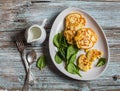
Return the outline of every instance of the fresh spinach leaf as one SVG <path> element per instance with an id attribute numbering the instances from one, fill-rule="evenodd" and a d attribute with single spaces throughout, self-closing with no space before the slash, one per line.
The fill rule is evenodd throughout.
<path id="1" fill-rule="evenodd" d="M 61 62 L 62 64 L 62 60 L 58 53 L 58 51 L 55 56 L 55 59 L 56 63 L 60 64 Z"/>
<path id="2" fill-rule="evenodd" d="M 75 64 L 71 63 L 69 63 L 66 68 L 67 71 L 72 74 L 76 74 L 80 76 L 81 77 L 82 77 L 79 72 L 79 70 Z"/>
<path id="3" fill-rule="evenodd" d="M 68 44 L 65 37 L 64 37 L 62 33 L 59 33 L 55 35 L 53 39 L 53 42 L 54 44 L 57 48 L 61 47 L 65 47 L 65 49 L 68 45 Z"/>
<path id="4" fill-rule="evenodd" d="M 55 35 L 53 39 L 53 42 L 56 47 L 60 47 L 59 40 L 59 33 Z"/>
<path id="5" fill-rule="evenodd" d="M 73 63 L 69 63 L 66 68 L 66 70 L 70 73 L 75 74 L 76 73 L 75 70 L 76 70 L 74 64 Z"/>
<path id="6" fill-rule="evenodd" d="M 41 69 L 45 67 L 47 63 L 46 60 L 45 56 L 43 55 L 38 58 L 36 66 L 41 70 Z"/>
<path id="7" fill-rule="evenodd" d="M 99 67 L 105 65 L 106 61 L 106 59 L 104 58 L 100 58 L 96 66 Z"/>
<path id="8" fill-rule="evenodd" d="M 58 53 L 60 57 L 64 60 L 66 60 L 66 49 L 62 47 L 58 48 Z"/>
<path id="9" fill-rule="evenodd" d="M 74 64 L 74 65 L 76 69 L 76 74 L 80 76 L 81 78 L 82 76 L 79 72 L 79 67 L 78 66 Z"/>
<path id="10" fill-rule="evenodd" d="M 67 59 L 67 64 L 70 63 L 74 63 L 74 62 L 76 58 L 76 54 L 78 53 L 76 53 L 72 55 L 68 61 Z"/>
<path id="11" fill-rule="evenodd" d="M 68 46 L 68 44 L 66 39 L 62 34 L 61 42 L 61 46 L 67 48 Z"/>
<path id="12" fill-rule="evenodd" d="M 72 55 L 78 52 L 78 48 L 75 47 L 71 45 L 67 48 L 67 52 L 66 59 L 69 60 Z"/>

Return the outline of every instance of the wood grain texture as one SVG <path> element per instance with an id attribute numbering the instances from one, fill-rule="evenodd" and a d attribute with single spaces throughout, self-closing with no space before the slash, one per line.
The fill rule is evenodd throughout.
<path id="1" fill-rule="evenodd" d="M 21 4 L 17 5 L 16 4 L 16 3 L 12 5 L 7 5 L 10 7 L 4 8 L 6 7 L 2 7 L 1 12 L 2 12 L 0 16 L 1 16 L 0 22 L 3 22 L 0 24 L 1 30 L 2 31 L 19 30 L 24 29 L 31 25 L 32 24 L 36 23 L 40 24 L 44 18 L 48 18 L 48 22 L 46 26 L 47 28 L 51 28 L 53 21 L 58 14 L 64 9 L 68 7 L 77 7 L 82 9 L 89 13 L 90 15 L 94 17 L 101 26 L 106 29 L 106 28 L 113 29 L 111 28 L 115 28 L 119 29 L 120 28 L 119 24 L 120 24 L 119 18 L 120 10 L 119 5 L 120 7 L 120 3 L 116 2 L 98 2 L 100 3 L 94 2 L 72 2 L 72 1 L 70 2 L 52 3 L 36 3 L 30 4 L 22 2 Z"/>
<path id="2" fill-rule="evenodd" d="M 37 79 L 37 83 L 32 87 L 30 87 L 32 91 L 119 91 L 120 89 L 120 79 L 116 80 L 118 81 L 113 81 L 113 80 L 112 76 L 116 75 L 120 75 L 120 4 L 119 0 L 107 0 L 90 0 L 89 2 L 82 0 L 83 1 L 75 0 L 71 0 L 61 1 L 49 0 L 52 2 L 41 2 L 41 0 L 0 0 L 0 91 L 7 89 L 9 91 L 21 91 L 21 89 L 23 85 L 25 76 L 25 72 L 24 67 L 21 60 L 20 55 L 15 45 L 15 39 L 17 35 L 23 39 L 24 39 L 24 32 L 26 28 L 35 23 L 40 24 L 44 18 L 48 18 L 48 21 L 45 27 L 47 32 L 47 38 L 43 45 L 39 45 L 33 46 L 26 44 L 27 48 L 26 47 L 26 51 L 30 51 L 32 47 L 37 53 L 38 57 L 43 54 L 47 56 L 47 60 L 48 62 L 47 66 L 44 70 L 40 71 L 39 70 L 34 63 L 32 67 L 32 71 Z M 75 7 L 80 8 L 84 10 L 89 13 L 92 17 L 94 17 L 98 23 L 102 26 L 104 32 L 105 32 L 110 49 L 110 61 L 109 65 L 107 69 L 103 75 L 97 79 L 92 81 L 80 81 L 74 80 L 65 76 L 65 75 L 58 71 L 57 69 L 52 62 L 49 54 L 48 43 L 50 30 L 54 20 L 59 13 L 67 7 Z M 111 1 L 113 2 L 108 2 Z"/>
<path id="3" fill-rule="evenodd" d="M 110 2 L 119 2 L 120 0 L 31 0 L 33 4 L 34 3 L 38 3 L 49 2 L 53 2 L 66 1 L 81 1 L 94 2 L 107 2 L 105 1 Z"/>

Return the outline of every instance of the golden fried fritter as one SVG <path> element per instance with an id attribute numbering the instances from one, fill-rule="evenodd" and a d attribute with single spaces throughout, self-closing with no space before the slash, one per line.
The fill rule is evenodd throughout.
<path id="1" fill-rule="evenodd" d="M 69 44 L 74 44 L 74 39 L 76 32 L 75 30 L 65 30 L 64 33 L 64 35 L 66 39 Z"/>
<path id="2" fill-rule="evenodd" d="M 78 48 L 84 49 L 88 49 L 93 47 L 96 42 L 97 42 L 98 38 L 95 32 L 90 28 L 82 28 L 81 30 L 77 31 L 76 35 L 74 39 L 76 43 Z"/>
<path id="3" fill-rule="evenodd" d="M 70 14 L 66 16 L 65 21 L 65 26 L 67 30 L 78 30 L 85 26 L 86 25 L 86 21 L 84 17 L 79 13 L 75 12 L 76 13 L 70 13 Z"/>
<path id="4" fill-rule="evenodd" d="M 87 60 L 91 61 L 92 62 L 96 60 L 98 58 L 102 57 L 103 53 L 103 52 L 96 49 L 92 49 L 88 51 L 86 57 L 87 55 Z"/>
<path id="5" fill-rule="evenodd" d="M 90 70 L 92 67 L 92 61 L 91 63 L 88 59 L 87 61 L 87 58 L 85 54 L 83 54 L 79 56 L 78 60 L 77 65 L 81 70 L 86 71 Z"/>

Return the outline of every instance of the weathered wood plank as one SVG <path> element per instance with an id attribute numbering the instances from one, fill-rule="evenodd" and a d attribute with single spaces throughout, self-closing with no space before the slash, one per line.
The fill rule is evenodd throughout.
<path id="1" fill-rule="evenodd" d="M 109 67 L 108 68 L 104 74 L 104 76 L 102 76 L 99 78 L 95 80 L 86 82 L 82 81 L 77 81 L 69 78 L 65 76 L 61 73 L 55 69 L 54 65 L 52 65 L 52 63 L 42 71 L 40 71 L 37 69 L 32 70 L 34 74 L 37 79 L 38 82 L 36 84 L 33 88 L 35 88 L 46 89 L 47 86 L 47 89 L 73 89 L 79 90 L 83 88 L 84 87 L 88 86 L 88 89 L 92 90 L 93 89 L 100 89 L 98 90 L 106 89 L 107 86 L 110 89 L 120 89 L 120 79 L 116 80 L 118 81 L 113 81 L 112 76 L 116 74 L 113 72 L 119 72 L 120 68 L 117 62 L 115 63 L 110 63 Z M 24 70 L 20 70 L 22 71 L 17 70 L 18 68 L 15 69 L 10 67 L 10 72 L 12 68 L 17 74 L 12 74 L 14 73 L 8 74 L 3 72 L 3 76 L 0 75 L 1 81 L 3 82 L 0 82 L 1 86 L 5 87 L 9 89 L 11 88 L 13 89 L 15 84 L 16 88 L 21 88 L 23 84 L 24 78 Z M 119 68 L 117 69 L 116 70 L 116 65 Z M 7 83 L 7 84 L 4 83 L 8 82 Z M 23 73 L 21 72 L 23 71 Z M 72 84 L 71 82 L 72 80 Z M 34 66 L 35 68 L 35 65 Z M 12 80 L 13 79 L 15 80 Z"/>
<path id="2" fill-rule="evenodd" d="M 59 0 L 61 1 L 53 0 L 31 0 L 32 3 L 41 3 L 45 2 L 43 3 L 48 2 L 54 2 L 67 1 L 84 1 L 93 2 L 91 1 L 96 2 L 107 2 L 105 1 L 110 2 L 119 2 L 120 0 L 88 0 L 90 1 L 86 0 Z"/>
<path id="3" fill-rule="evenodd" d="M 95 18 L 100 25 L 104 28 L 120 28 L 120 16 L 119 18 L 120 12 L 120 3 L 118 2 L 98 2 L 100 3 L 94 2 L 83 2 L 83 1 L 79 3 L 78 1 L 74 2 L 70 1 L 71 2 L 66 2 L 56 3 L 58 2 L 50 3 L 36 3 L 28 5 L 27 3 L 22 3 L 18 5 L 12 4 L 14 5 L 7 5 L 10 7 L 3 7 L 1 8 L 0 17 L 1 17 L 0 22 L 1 22 L 0 27 L 1 27 L 0 31 L 6 31 L 19 30 L 24 29 L 33 24 L 36 23 L 40 24 L 44 18 L 48 18 L 48 22 L 47 23 L 46 28 L 51 28 L 53 22 L 56 16 L 64 9 L 68 7 L 77 7 L 82 9 L 89 13 L 89 14 Z"/>
<path id="4" fill-rule="evenodd" d="M 95 2 L 119 2 L 120 0 L 88 0 L 90 1 L 86 0 L 59 0 L 61 1 L 57 0 L 1 0 L 0 3 L 18 3 L 16 4 L 23 2 L 36 3 L 45 3 L 56 2 L 60 2 L 73 1 L 81 1 L 79 2 L 83 1 L 92 2 L 92 1 Z"/>

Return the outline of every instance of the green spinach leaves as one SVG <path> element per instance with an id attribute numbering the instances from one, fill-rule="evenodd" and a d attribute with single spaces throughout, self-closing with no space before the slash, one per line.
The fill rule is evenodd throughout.
<path id="1" fill-rule="evenodd" d="M 104 58 L 100 58 L 96 66 L 98 67 L 102 66 L 106 64 L 106 59 Z"/>
<path id="2" fill-rule="evenodd" d="M 67 49 L 66 57 L 67 61 L 67 65 L 69 62 L 73 62 L 74 63 L 75 58 L 76 60 L 76 55 L 78 51 L 78 48 L 74 47 L 76 46 L 70 45 Z"/>
<path id="3" fill-rule="evenodd" d="M 79 69 L 75 64 L 76 57 L 78 50 L 78 48 L 72 45 L 69 45 L 66 40 L 62 33 L 59 33 L 55 35 L 53 39 L 53 42 L 56 47 L 57 47 L 58 51 L 55 56 L 54 58 L 57 64 L 58 63 L 59 64 L 63 62 L 61 61 L 64 61 L 66 65 L 66 67 L 65 67 L 68 72 L 72 74 L 76 74 L 80 76 L 81 78 L 80 72 L 79 74 Z"/>
<path id="4" fill-rule="evenodd" d="M 63 63 L 62 62 L 61 56 L 60 58 L 58 51 L 55 56 L 55 59 L 56 63 L 61 64 L 59 63 Z"/>
<path id="5" fill-rule="evenodd" d="M 65 38 L 62 33 L 59 33 L 55 35 L 53 39 L 53 41 L 54 45 L 58 48 L 61 47 L 65 48 L 68 47 L 68 44 Z"/>
<path id="6" fill-rule="evenodd" d="M 46 59 L 44 55 L 43 55 L 38 58 L 36 66 L 41 70 L 42 69 L 46 66 L 47 62 L 46 63 Z"/>
<path id="7" fill-rule="evenodd" d="M 76 74 L 80 76 L 81 77 L 82 77 L 79 72 L 79 68 L 74 64 L 73 63 L 69 63 L 66 68 L 67 71 L 72 74 Z"/>

